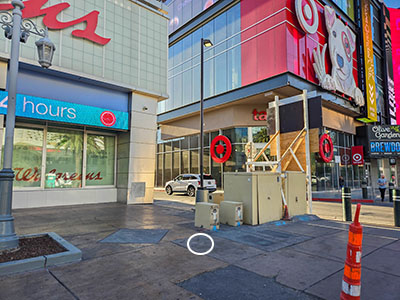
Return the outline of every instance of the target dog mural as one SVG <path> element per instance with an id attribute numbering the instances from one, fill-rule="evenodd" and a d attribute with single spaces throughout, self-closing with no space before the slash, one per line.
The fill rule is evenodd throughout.
<path id="1" fill-rule="evenodd" d="M 321 51 L 320 46 L 313 50 L 314 61 L 313 66 L 314 70 L 322 88 L 343 93 L 353 98 L 356 104 L 363 107 L 365 103 L 363 93 L 356 85 L 353 73 L 353 61 L 352 63 L 353 54 L 356 49 L 355 35 L 348 26 L 344 24 L 341 20 L 337 18 L 334 10 L 328 6 L 324 6 L 324 11 L 326 26 L 329 36 L 328 40 L 329 46 L 329 52 L 332 65 L 331 75 L 326 72 L 325 59 L 325 55 L 328 45 L 326 42 Z"/>

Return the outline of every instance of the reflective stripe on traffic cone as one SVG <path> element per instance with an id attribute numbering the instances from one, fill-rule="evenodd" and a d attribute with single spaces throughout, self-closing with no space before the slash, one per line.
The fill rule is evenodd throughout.
<path id="1" fill-rule="evenodd" d="M 342 290 L 340 298 L 342 300 L 355 300 L 360 299 L 361 291 L 361 267 L 362 245 L 362 227 L 359 221 L 359 217 L 361 206 L 362 205 L 358 203 L 355 216 L 354 221 L 349 227 L 349 234 L 346 257 L 344 272 L 342 283 Z"/>

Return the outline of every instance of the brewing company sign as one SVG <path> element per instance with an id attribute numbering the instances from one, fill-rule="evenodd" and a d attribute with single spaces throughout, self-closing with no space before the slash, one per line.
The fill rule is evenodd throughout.
<path id="1" fill-rule="evenodd" d="M 378 125 L 374 126 L 368 126 L 368 140 L 370 155 L 372 157 L 393 157 L 400 156 L 400 125 Z"/>

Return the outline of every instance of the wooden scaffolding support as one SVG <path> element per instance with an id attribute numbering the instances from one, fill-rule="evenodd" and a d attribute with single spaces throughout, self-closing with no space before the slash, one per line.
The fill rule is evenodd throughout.
<path id="1" fill-rule="evenodd" d="M 311 173 L 310 144 L 310 135 L 308 111 L 308 104 L 307 91 L 305 89 L 301 95 L 301 100 L 303 103 L 303 111 L 304 127 L 293 140 L 281 156 L 281 140 L 279 107 L 287 103 L 281 103 L 279 97 L 275 95 L 275 100 L 272 104 L 272 107 L 275 107 L 275 132 L 271 137 L 267 144 L 253 157 L 246 163 L 251 169 L 257 166 L 267 167 L 271 169 L 272 172 L 278 172 L 283 177 L 283 172 L 287 171 L 290 164 L 294 160 L 301 171 L 306 173 L 306 185 L 309 213 L 312 214 Z M 305 142 L 305 149 L 306 167 L 304 168 L 296 154 L 303 142 Z M 264 152 L 274 144 L 276 145 L 276 160 L 272 161 L 267 158 Z M 283 190 L 282 180 L 280 180 L 282 199 L 285 207 L 287 205 Z M 264 161 L 256 161 L 262 157 L 266 160 Z"/>

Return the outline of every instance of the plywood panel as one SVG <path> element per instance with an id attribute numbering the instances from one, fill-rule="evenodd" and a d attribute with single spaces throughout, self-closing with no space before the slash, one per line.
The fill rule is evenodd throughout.
<path id="1" fill-rule="evenodd" d="M 301 131 L 296 131 L 298 132 L 293 132 L 282 134 L 280 136 L 281 151 L 281 155 L 283 155 L 293 141 L 300 132 Z M 310 152 L 319 152 L 319 129 L 310 129 Z M 305 142 L 305 139 L 303 138 L 299 145 L 297 151 L 295 152 L 298 159 L 304 170 L 306 170 Z M 301 171 L 301 170 L 293 158 L 291 154 L 288 154 L 282 161 L 282 166 L 286 165 L 289 161 L 289 164 L 286 170 L 291 171 Z M 274 141 L 271 146 L 271 155 L 276 157 L 276 142 Z"/>

